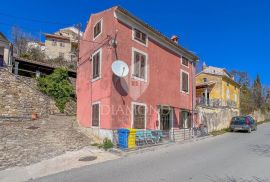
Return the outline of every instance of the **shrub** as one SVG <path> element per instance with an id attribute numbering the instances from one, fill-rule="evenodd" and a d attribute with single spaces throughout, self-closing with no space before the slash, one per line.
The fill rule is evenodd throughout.
<path id="1" fill-rule="evenodd" d="M 38 78 L 38 88 L 44 93 L 54 98 L 57 107 L 59 108 L 60 112 L 64 112 L 65 106 L 67 102 L 71 100 L 74 95 L 74 89 L 71 83 L 70 83 L 67 70 L 64 68 L 56 68 L 53 73 L 47 76 Z"/>

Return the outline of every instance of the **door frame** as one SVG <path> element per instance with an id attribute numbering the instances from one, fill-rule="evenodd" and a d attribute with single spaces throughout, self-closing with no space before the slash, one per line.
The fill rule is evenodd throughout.
<path id="1" fill-rule="evenodd" d="M 173 127 L 173 111 L 174 111 L 173 107 L 170 106 L 160 105 L 158 107 L 158 124 L 159 122 L 158 126 L 158 130 L 161 130 L 161 126 L 160 128 L 161 124 L 161 111 L 162 107 L 168 107 L 168 109 L 170 112 L 170 117 L 169 115 L 170 119 L 169 126 L 170 126 L 169 130 L 171 130 Z"/>

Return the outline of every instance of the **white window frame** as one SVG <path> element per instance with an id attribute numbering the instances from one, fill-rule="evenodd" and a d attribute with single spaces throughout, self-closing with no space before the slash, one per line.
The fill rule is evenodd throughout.
<path id="1" fill-rule="evenodd" d="M 147 124 L 147 114 L 148 110 L 147 109 L 147 105 L 144 103 L 135 102 L 131 102 L 131 128 L 134 128 L 133 124 L 134 126 L 134 112 L 133 114 L 134 110 L 134 105 L 144 106 L 145 108 L 145 124 L 144 129 L 138 129 L 141 130 L 146 130 Z"/>
<path id="2" fill-rule="evenodd" d="M 144 52 L 133 47 L 132 48 L 132 60 L 131 58 L 132 62 L 132 70 L 131 77 L 136 80 L 147 82 L 148 74 L 148 54 Z M 135 60 L 134 59 L 134 54 L 135 56 L 134 52 L 137 52 L 144 55 L 145 57 L 145 79 L 144 79 L 134 76 L 134 72 L 135 66 L 134 67 L 135 63 L 134 65 Z"/>
<path id="3" fill-rule="evenodd" d="M 91 106 L 91 127 L 94 128 L 100 128 L 100 120 L 101 106 L 100 108 L 101 102 L 99 101 L 95 101 L 97 102 L 93 102 Z M 99 108 L 99 122 L 98 126 L 93 126 L 93 119 L 92 121 L 93 113 L 93 105 L 95 105 L 98 104 Z"/>
<path id="4" fill-rule="evenodd" d="M 103 30 L 103 18 L 99 19 L 94 25 L 93 30 L 93 40 L 95 40 L 102 34 Z M 98 35 L 97 34 L 95 38 L 94 34 L 94 30 L 95 26 L 100 22 L 101 24 L 101 30 L 99 34 Z"/>
<path id="5" fill-rule="evenodd" d="M 93 82 L 97 80 L 101 79 L 102 71 L 102 48 L 99 49 L 93 53 L 91 57 L 92 60 L 91 63 L 92 61 L 91 65 L 92 69 L 91 76 L 92 83 Z M 93 64 L 94 60 L 93 62 L 93 58 L 96 54 L 100 53 L 100 58 L 99 71 L 100 75 L 99 73 L 99 77 L 93 79 L 93 71 L 94 69 Z"/>
<path id="6" fill-rule="evenodd" d="M 181 69 L 180 74 L 180 92 L 185 94 L 189 94 L 190 92 L 190 79 L 189 72 L 185 71 Z M 182 73 L 186 73 L 188 76 L 188 92 L 183 91 L 183 87 L 182 83 L 183 85 L 182 80 Z"/>
<path id="7" fill-rule="evenodd" d="M 187 68 L 189 68 L 189 64 L 190 60 L 186 57 L 185 56 L 181 56 L 181 65 Z M 185 57 L 188 61 L 188 66 L 184 65 L 183 62 L 183 57 Z"/>
<path id="8" fill-rule="evenodd" d="M 142 31 L 138 28 L 137 27 L 133 27 L 132 30 L 132 40 L 146 47 L 148 47 L 148 34 L 143 31 Z M 145 44 L 141 42 L 136 39 L 135 38 L 135 29 L 136 29 L 145 34 L 146 36 L 146 43 Z"/>

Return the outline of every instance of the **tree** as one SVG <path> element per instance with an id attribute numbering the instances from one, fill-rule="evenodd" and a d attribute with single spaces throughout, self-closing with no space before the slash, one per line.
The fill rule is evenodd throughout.
<path id="1" fill-rule="evenodd" d="M 251 93 L 248 87 L 246 86 L 248 85 L 243 85 L 241 89 L 240 96 L 240 108 L 241 114 L 251 114 L 249 113 L 253 112 L 253 108 L 251 104 Z"/>
<path id="2" fill-rule="evenodd" d="M 232 70 L 231 73 L 232 76 L 234 76 L 236 82 L 242 86 L 245 85 L 248 87 L 250 84 L 250 82 L 249 77 L 247 72 L 238 71 L 236 70 Z"/>
<path id="3" fill-rule="evenodd" d="M 65 106 L 67 102 L 74 98 L 74 90 L 73 86 L 70 82 L 68 75 L 68 71 L 64 68 L 56 68 L 53 73 L 47 76 L 38 78 L 38 88 L 44 93 L 54 98 L 56 105 L 62 113 L 63 111 L 64 113 Z"/>
<path id="4" fill-rule="evenodd" d="M 254 81 L 252 88 L 252 97 L 253 103 L 255 108 L 261 109 L 263 105 L 263 100 L 262 87 L 259 75 L 257 73 L 256 79 Z"/>
<path id="5" fill-rule="evenodd" d="M 20 56 L 26 53 L 27 51 L 27 46 L 28 42 L 33 40 L 33 37 L 26 33 L 22 31 L 19 27 L 15 26 L 13 27 L 12 28 L 12 40 L 13 44 L 17 51 L 17 54 Z"/>

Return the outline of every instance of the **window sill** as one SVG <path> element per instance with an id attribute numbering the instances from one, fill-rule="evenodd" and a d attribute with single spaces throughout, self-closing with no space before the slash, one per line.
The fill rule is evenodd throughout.
<path id="1" fill-rule="evenodd" d="M 189 92 L 186 92 L 181 90 L 180 92 L 183 94 L 188 95 L 189 95 Z"/>
<path id="2" fill-rule="evenodd" d="M 148 81 L 145 79 L 144 79 L 134 76 L 132 76 L 132 79 L 139 81 L 146 82 Z"/>
<path id="3" fill-rule="evenodd" d="M 95 41 L 102 33 L 101 31 L 95 38 L 93 35 L 93 41 Z"/>
<path id="4" fill-rule="evenodd" d="M 101 79 L 101 77 L 97 77 L 97 78 L 91 80 L 91 82 L 93 82 L 97 81 Z"/>

